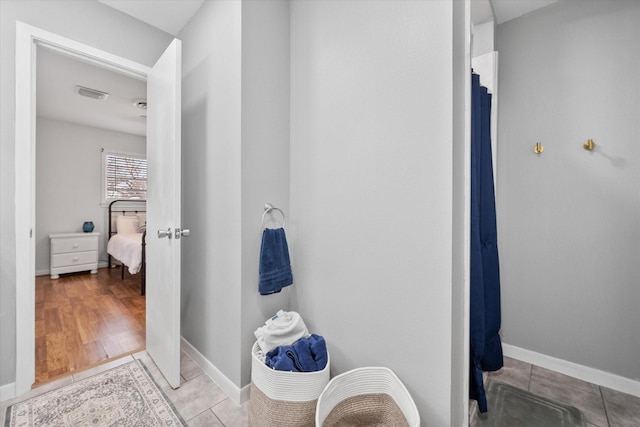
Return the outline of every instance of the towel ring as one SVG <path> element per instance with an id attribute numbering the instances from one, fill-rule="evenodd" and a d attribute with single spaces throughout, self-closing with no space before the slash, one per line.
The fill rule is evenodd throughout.
<path id="1" fill-rule="evenodd" d="M 276 207 L 275 207 L 269 203 L 266 203 L 264 208 L 264 212 L 262 216 L 262 225 L 264 228 L 264 222 L 266 215 L 270 212 L 274 210 L 279 212 L 282 216 L 282 225 L 283 229 L 286 223 L 286 219 L 285 215 L 282 210 Z"/>

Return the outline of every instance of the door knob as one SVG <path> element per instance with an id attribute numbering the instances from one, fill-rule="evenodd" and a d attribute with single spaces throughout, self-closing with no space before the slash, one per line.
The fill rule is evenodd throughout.
<path id="1" fill-rule="evenodd" d="M 166 229 L 168 230 L 158 230 L 157 234 L 158 238 L 167 238 L 171 239 L 172 235 L 171 232 L 171 228 Z"/>
<path id="2" fill-rule="evenodd" d="M 190 232 L 190 230 L 188 229 L 184 229 L 176 228 L 175 231 L 175 238 L 180 240 L 181 236 L 189 236 Z"/>

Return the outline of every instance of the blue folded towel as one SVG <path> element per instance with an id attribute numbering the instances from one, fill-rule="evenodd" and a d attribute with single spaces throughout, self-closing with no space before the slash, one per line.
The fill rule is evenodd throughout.
<path id="1" fill-rule="evenodd" d="M 292 346 L 280 346 L 267 353 L 265 360 L 265 364 L 271 368 L 276 370 L 294 372 L 301 372 L 302 367 L 299 362 L 295 351 Z"/>
<path id="2" fill-rule="evenodd" d="M 296 365 L 299 369 L 297 370 L 300 372 L 312 372 L 318 370 L 316 361 L 311 351 L 309 339 L 303 338 L 293 344 L 293 349 L 296 356 Z"/>
<path id="3" fill-rule="evenodd" d="M 309 337 L 300 339 L 291 346 L 281 346 L 274 349 L 267 353 L 265 360 L 265 364 L 273 369 L 277 370 L 295 372 L 308 372 L 321 371 L 327 366 L 328 358 L 324 337 L 314 334 Z"/>
<path id="4" fill-rule="evenodd" d="M 293 281 L 288 248 L 284 228 L 274 229 L 265 228 L 263 232 L 261 249 L 260 253 L 259 276 L 259 291 L 261 295 L 266 295 L 279 292 L 285 287 L 291 285 Z"/>

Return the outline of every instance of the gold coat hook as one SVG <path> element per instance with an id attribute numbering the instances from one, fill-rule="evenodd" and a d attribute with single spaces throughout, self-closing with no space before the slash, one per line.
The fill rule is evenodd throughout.
<path id="1" fill-rule="evenodd" d="M 544 148 L 540 142 L 537 142 L 533 150 L 535 154 L 541 154 L 544 150 Z"/>
<path id="2" fill-rule="evenodd" d="M 583 145 L 584 149 L 591 151 L 594 149 L 595 145 L 594 141 L 591 139 L 590 139 L 584 144 Z"/>

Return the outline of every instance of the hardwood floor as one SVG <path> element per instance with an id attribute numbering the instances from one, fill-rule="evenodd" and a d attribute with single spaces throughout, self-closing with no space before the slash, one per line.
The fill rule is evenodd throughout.
<path id="1" fill-rule="evenodd" d="M 120 269 L 101 268 L 96 275 L 85 273 L 62 275 L 59 279 L 51 280 L 49 275 L 36 277 L 36 332 L 36 347 L 35 386 L 76 371 L 83 370 L 117 357 L 145 349 L 145 297 L 140 295 L 140 275 L 131 276 L 127 271 L 123 282 L 120 278 Z"/>

